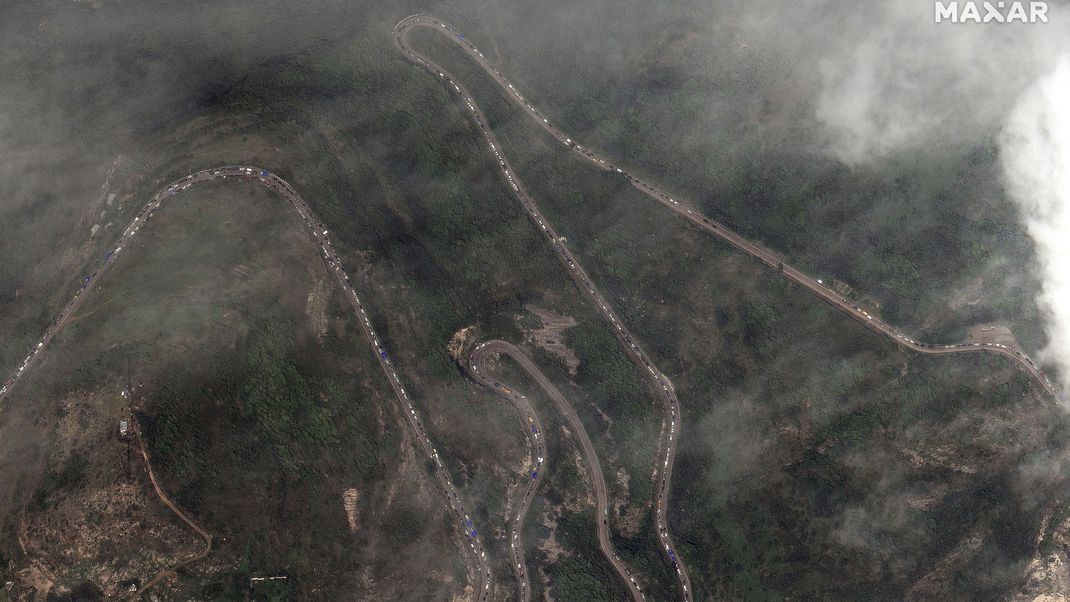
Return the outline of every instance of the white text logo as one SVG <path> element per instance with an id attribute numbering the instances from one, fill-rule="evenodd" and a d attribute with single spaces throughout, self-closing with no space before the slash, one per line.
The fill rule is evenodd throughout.
<path id="1" fill-rule="evenodd" d="M 1032 1 L 1028 3 L 1016 0 L 1007 2 L 1001 1 L 994 2 L 968 0 L 961 2 L 956 1 L 946 2 L 937 1 L 934 5 L 934 17 L 936 23 L 948 22 L 955 23 L 1048 23 L 1048 4 L 1044 1 Z"/>

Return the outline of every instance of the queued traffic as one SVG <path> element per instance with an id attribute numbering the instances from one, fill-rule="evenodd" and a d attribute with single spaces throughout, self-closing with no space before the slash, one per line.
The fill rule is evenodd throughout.
<path id="1" fill-rule="evenodd" d="M 679 562 L 668 529 L 667 513 L 673 464 L 678 436 L 676 423 L 680 415 L 679 402 L 669 379 L 658 370 L 588 276 L 556 230 L 549 224 L 512 170 L 483 114 L 462 84 L 445 70 L 411 48 L 405 41 L 406 34 L 417 26 L 427 27 L 443 33 L 466 49 L 500 84 L 509 88 L 522 105 L 550 131 L 560 136 L 556 129 L 520 96 L 504 78 L 484 61 L 481 53 L 451 26 L 437 19 L 419 14 L 405 18 L 395 26 L 395 44 L 407 57 L 440 79 L 461 98 L 491 150 L 505 178 L 524 208 L 546 238 L 578 287 L 588 295 L 611 325 L 615 335 L 622 343 L 629 356 L 649 374 L 667 408 L 668 419 L 664 424 L 663 436 L 666 440 L 658 474 L 659 485 L 655 513 L 657 536 L 678 579 L 683 599 L 688 602 L 692 597 L 689 577 L 685 566 Z M 590 160 L 607 169 L 618 169 L 578 146 L 569 139 L 561 136 L 571 148 L 578 149 Z M 634 583 L 634 579 L 629 572 L 628 579 Z"/>
<path id="2" fill-rule="evenodd" d="M 779 271 L 782 275 L 876 331 L 911 349 L 926 353 L 993 352 L 1013 359 L 1052 394 L 1059 395 L 1057 387 L 1031 358 L 1014 346 L 993 342 L 975 342 L 941 345 L 920 342 L 902 333 L 822 282 L 784 263 L 779 257 L 636 177 L 564 135 L 520 94 L 464 35 L 442 21 L 423 15 L 412 15 L 395 25 L 395 42 L 407 56 L 447 84 L 469 110 L 493 154 L 506 181 L 581 290 L 591 298 L 631 357 L 650 375 L 667 407 L 664 454 L 661 458 L 655 518 L 658 538 L 677 576 L 685 600 L 691 600 L 690 581 L 669 536 L 667 518 L 668 498 L 680 416 L 679 402 L 668 378 L 659 371 L 605 300 L 560 236 L 538 209 L 504 155 L 482 112 L 462 85 L 452 75 L 406 45 L 405 35 L 418 25 L 442 32 L 466 50 L 508 93 L 510 97 L 568 149 L 605 170 L 620 174 L 633 186 L 702 229 Z M 163 202 L 200 182 L 232 178 L 259 182 L 283 195 L 299 213 L 319 245 L 324 262 L 344 290 L 381 367 L 421 447 L 436 466 L 435 474 L 468 550 L 469 569 L 479 583 L 477 599 L 488 599 L 492 577 L 485 549 L 476 528 L 427 433 L 387 351 L 376 332 L 331 243 L 326 229 L 288 182 L 266 170 L 252 166 L 235 165 L 199 171 L 174 182 L 156 194 L 133 219 L 95 270 L 79 279 L 73 295 L 19 365 L 15 374 L 0 386 L 0 402 L 4 401 L 40 354 L 63 327 Z M 542 477 L 545 453 L 536 415 L 529 411 L 528 417 L 536 445 L 537 461 L 529 474 L 528 503 Z M 515 519 L 510 539 L 517 573 L 525 597 L 531 596 L 518 539 L 523 519 L 522 513 Z M 525 397 L 498 383 L 497 390 L 515 400 Z M 634 577 L 628 572 L 628 578 L 638 591 Z"/>
<path id="3" fill-rule="evenodd" d="M 546 451 L 541 422 L 527 398 L 523 395 L 489 376 L 487 365 L 490 354 L 485 352 L 489 343 L 482 343 L 474 349 L 469 359 L 469 369 L 474 379 L 512 401 L 518 412 L 527 419 L 525 433 L 535 458 L 530 471 L 530 478 L 525 478 L 527 483 L 525 493 L 515 517 L 510 522 L 510 530 L 509 539 L 512 556 L 511 562 L 517 581 L 521 600 L 527 602 L 531 597 L 531 588 L 525 560 L 523 543 L 521 537 L 522 527 L 536 490 L 542 480 L 540 476 L 545 469 L 544 459 L 546 455 Z"/>
<path id="4" fill-rule="evenodd" d="M 536 451 L 539 455 L 530 476 L 531 484 L 521 503 L 521 508 L 514 522 L 512 543 L 518 581 L 522 599 L 526 600 L 531 596 L 523 560 L 522 546 L 518 545 L 518 537 L 543 463 L 543 441 L 537 434 L 541 429 L 537 424 L 537 417 L 526 397 L 487 375 L 486 365 L 489 358 L 504 355 L 514 360 L 543 391 L 554 404 L 565 420 L 584 458 L 595 499 L 596 532 L 602 554 L 619 574 L 635 601 L 642 602 L 645 596 L 637 580 L 613 547 L 608 524 L 608 493 L 603 473 L 594 447 L 575 409 L 529 357 L 514 345 L 498 339 L 477 344 L 471 355 L 470 363 L 475 379 L 512 400 L 522 415 L 526 414 L 536 437 Z"/>
<path id="5" fill-rule="evenodd" d="M 600 302 L 594 287 L 579 268 L 575 259 L 534 207 L 508 165 L 472 98 L 454 78 L 447 76 L 446 71 L 407 45 L 403 37 L 412 29 L 421 26 L 440 32 L 457 44 L 527 113 L 547 132 L 570 150 L 604 170 L 622 175 L 630 184 L 708 233 L 713 234 L 743 252 L 778 270 L 784 277 L 807 288 L 810 292 L 874 330 L 913 350 L 925 353 L 992 352 L 1009 357 L 1020 365 L 1053 396 L 1061 399 L 1062 393 L 1040 367 L 1019 348 L 998 342 L 969 342 L 946 345 L 924 343 L 907 336 L 841 295 L 823 282 L 788 265 L 773 253 L 749 241 L 720 223 L 709 218 L 574 141 L 558 129 L 520 94 L 466 37 L 449 24 L 430 16 L 416 14 L 405 18 L 395 26 L 395 43 L 408 57 L 449 83 L 455 92 L 461 95 L 487 140 L 509 183 L 580 283 L 600 306 L 628 347 L 661 387 L 669 402 L 670 412 L 668 453 L 663 464 L 661 491 L 667 495 L 669 475 L 671 469 L 679 405 L 668 381 L 649 361 L 606 305 Z M 691 596 L 687 574 L 669 541 L 664 514 L 668 498 L 659 496 L 656 516 L 659 534 L 670 561 L 678 574 L 685 601 Z"/>
<path id="6" fill-rule="evenodd" d="M 819 279 L 811 277 L 785 263 L 771 252 L 747 240 L 720 223 L 705 216 L 677 200 L 668 194 L 608 161 L 596 153 L 581 146 L 556 128 L 534 107 L 496 70 L 486 61 L 484 56 L 469 41 L 461 39 L 458 44 L 507 91 L 512 98 L 548 132 L 564 145 L 602 169 L 620 174 L 633 186 L 684 217 L 708 233 L 714 234 L 738 249 L 770 266 L 782 271 L 786 278 L 804 286 L 818 296 L 870 327 L 917 351 L 933 353 L 960 351 L 991 351 L 1011 358 L 1021 365 L 1051 394 L 1058 396 L 1060 392 L 1052 380 L 1019 348 L 995 342 L 968 342 L 946 345 L 922 343 L 909 337 L 838 294 Z M 408 22 L 427 25 L 453 32 L 454 28 L 437 19 L 421 15 L 412 15 L 394 29 L 399 30 Z"/>
<path id="7" fill-rule="evenodd" d="M 488 600 L 492 576 L 485 549 L 474 525 L 419 417 L 415 407 L 398 374 L 381 339 L 374 330 L 366 309 L 360 300 L 332 245 L 326 228 L 290 184 L 278 176 L 258 167 L 235 165 L 198 171 L 172 183 L 156 194 L 135 217 L 116 242 L 116 247 L 107 253 L 98 269 L 82 280 L 77 291 L 20 366 L 14 378 L 8 380 L 0 391 L 0 402 L 7 395 L 48 342 L 59 332 L 103 275 L 115 262 L 123 250 L 164 201 L 198 183 L 219 179 L 237 178 L 248 181 L 256 181 L 281 194 L 298 213 L 318 244 L 325 264 L 341 287 L 354 310 L 367 340 L 371 343 L 378 361 L 420 446 L 437 467 L 434 473 L 447 502 L 470 553 L 465 555 L 472 563 L 468 568 L 479 584 L 477 600 Z"/>

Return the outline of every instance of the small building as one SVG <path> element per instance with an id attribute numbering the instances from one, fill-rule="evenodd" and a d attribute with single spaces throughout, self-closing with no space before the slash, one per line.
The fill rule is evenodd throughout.
<path id="1" fill-rule="evenodd" d="M 127 438 L 129 434 L 129 423 L 127 419 L 122 419 L 119 423 L 119 433 L 122 438 Z"/>
<path id="2" fill-rule="evenodd" d="M 124 589 L 130 592 L 136 592 L 140 586 L 140 582 L 137 578 L 133 578 L 121 581 L 120 581 L 118 585 L 120 589 Z"/>

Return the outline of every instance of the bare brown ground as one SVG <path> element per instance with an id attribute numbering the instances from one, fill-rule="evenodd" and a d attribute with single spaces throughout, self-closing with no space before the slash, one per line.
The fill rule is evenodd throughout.
<path id="1" fill-rule="evenodd" d="M 978 325 L 970 330 L 965 342 L 982 342 L 980 343 L 990 342 L 1003 344 L 1015 347 L 1019 347 L 1018 343 L 1010 329 L 1005 326 L 999 325 Z"/>
<path id="2" fill-rule="evenodd" d="M 91 581 L 110 599 L 126 593 L 118 584 L 129 579 L 140 579 L 165 570 L 175 557 L 189 557 L 197 553 L 199 543 L 188 531 L 161 516 L 146 495 L 144 483 L 120 481 L 100 487 L 86 489 L 60 500 L 45 511 L 27 513 L 20 520 L 18 526 L 20 547 L 29 560 L 16 577 L 14 599 L 31 599 L 51 593 L 62 593 L 71 585 L 83 580 Z M 75 574 L 76 567 L 88 567 L 83 574 Z"/>
<path id="3" fill-rule="evenodd" d="M 358 528 L 357 502 L 359 498 L 359 491 L 354 488 L 349 488 L 344 490 L 342 495 L 343 501 L 343 506 L 346 514 L 348 529 L 352 532 L 356 532 Z"/>
<path id="4" fill-rule="evenodd" d="M 1060 525 L 1050 525 L 1051 515 L 1049 515 L 1038 539 L 1038 551 L 1030 563 L 1027 572 L 1027 580 L 1019 594 L 1012 599 L 1016 602 L 1067 602 L 1070 598 L 1070 518 L 1065 519 Z M 1055 530 L 1051 534 L 1053 544 L 1047 552 L 1040 550 L 1040 541 L 1050 528 Z"/>
<path id="5" fill-rule="evenodd" d="M 144 463 L 145 468 L 154 489 L 160 500 L 179 518 L 198 534 L 204 540 L 204 549 L 178 562 L 171 568 L 162 571 L 131 596 L 130 599 L 138 599 L 146 591 L 153 587 L 156 583 L 173 575 L 175 569 L 192 563 L 204 558 L 212 551 L 212 540 L 210 535 L 176 506 L 163 491 L 153 473 L 150 460 L 140 434 L 137 432 L 137 440 L 139 451 Z"/>
<path id="6" fill-rule="evenodd" d="M 574 376 L 580 364 L 579 359 L 571 348 L 564 343 L 564 332 L 578 323 L 574 318 L 532 305 L 528 305 L 524 308 L 533 314 L 540 320 L 541 326 L 535 329 L 528 329 L 524 330 L 526 340 L 561 360 L 567 368 L 569 373 Z"/>

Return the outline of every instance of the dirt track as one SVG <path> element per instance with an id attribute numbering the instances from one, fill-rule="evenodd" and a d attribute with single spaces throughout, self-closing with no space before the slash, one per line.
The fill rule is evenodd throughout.
<path id="1" fill-rule="evenodd" d="M 134 600 L 139 599 L 144 593 L 163 580 L 176 575 L 175 571 L 179 568 L 205 558 L 212 550 L 212 539 L 210 535 L 177 507 L 162 490 L 152 470 L 151 463 L 142 438 L 139 431 L 135 433 L 141 457 L 153 488 L 160 499 L 170 510 L 197 533 L 205 541 L 205 548 L 193 556 L 178 563 L 169 569 L 162 571 L 146 583 L 127 599 Z"/>
<path id="2" fill-rule="evenodd" d="M 677 420 L 681 419 L 679 405 L 669 379 L 657 369 L 619 319 L 551 225 L 544 218 L 505 158 L 480 109 L 457 79 L 406 44 L 406 35 L 417 27 L 428 27 L 455 42 L 493 78 L 513 101 L 565 147 L 600 168 L 621 174 L 630 184 L 703 231 L 714 236 L 772 268 L 786 278 L 870 328 L 917 352 L 936 354 L 968 352 L 992 352 L 1012 359 L 1052 395 L 1058 395 L 1057 388 L 1029 356 L 1016 347 L 994 342 L 935 345 L 914 340 L 842 296 L 818 280 L 789 265 L 772 252 L 748 240 L 659 189 L 634 176 L 590 150 L 584 148 L 556 128 L 516 91 L 457 30 L 435 18 L 414 14 L 395 25 L 395 42 L 405 55 L 447 83 L 464 100 L 502 169 L 506 180 L 579 287 L 594 301 L 633 360 L 648 372 L 667 409 L 663 440 L 656 517 L 658 536 L 678 576 L 685 601 L 692 598 L 686 568 L 677 558 L 668 532 L 667 517 L 672 466 L 676 448 Z M 0 402 L 4 401 L 39 354 L 64 326 L 145 221 L 162 201 L 198 182 L 230 177 L 257 180 L 284 196 L 305 220 L 322 250 L 324 259 L 346 294 L 397 398 L 401 410 L 417 436 L 417 442 L 439 468 L 435 474 L 462 535 L 461 539 L 470 576 L 477 585 L 477 599 L 487 599 L 491 576 L 484 547 L 467 514 L 426 433 L 405 390 L 335 254 L 323 226 L 292 187 L 282 179 L 255 166 L 228 166 L 196 172 L 169 185 L 151 200 L 121 235 L 116 248 L 85 281 L 20 365 L 10 382 L 0 387 Z"/>

